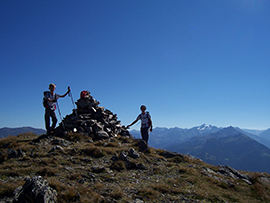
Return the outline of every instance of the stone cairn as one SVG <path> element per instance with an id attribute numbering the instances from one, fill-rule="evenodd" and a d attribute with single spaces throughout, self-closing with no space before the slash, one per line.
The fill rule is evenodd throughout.
<path id="1" fill-rule="evenodd" d="M 72 114 L 66 116 L 55 130 L 55 133 L 59 134 L 69 132 L 75 132 L 83 134 L 87 134 L 95 140 L 99 140 L 106 139 L 111 137 L 115 137 L 117 135 L 126 136 L 130 136 L 129 131 L 125 127 L 121 125 L 121 121 L 119 121 L 116 114 L 113 114 L 110 110 L 98 105 L 101 104 L 91 96 L 89 91 L 83 90 L 80 95 L 80 99 L 78 99 L 76 103 L 78 109 L 74 109 Z"/>

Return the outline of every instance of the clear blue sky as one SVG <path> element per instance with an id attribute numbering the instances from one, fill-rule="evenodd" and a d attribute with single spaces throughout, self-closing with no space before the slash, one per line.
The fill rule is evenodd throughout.
<path id="1" fill-rule="evenodd" d="M 168 1 L 160 0 L 76 0 L 55 0 L 37 1 L 1 0 L 0 5 L 0 54 L 1 74 L 0 127 L 13 127 L 30 126 L 44 129 L 44 109 L 42 105 L 43 91 L 48 90 L 48 83 L 57 84 L 56 92 L 62 94 L 66 92 L 67 86 L 71 86 L 74 99 L 76 102 L 82 90 L 89 90 L 95 99 L 100 101 L 101 105 L 117 114 L 123 125 L 131 124 L 140 112 L 139 107 L 144 103 L 152 116 L 154 127 L 175 127 L 188 128 L 205 123 L 221 127 L 230 126 L 253 129 L 266 129 L 270 127 L 270 0 L 172 0 Z M 58 100 L 63 117 L 71 113 L 73 107 L 70 97 Z M 139 123 L 133 127 L 139 129 Z"/>

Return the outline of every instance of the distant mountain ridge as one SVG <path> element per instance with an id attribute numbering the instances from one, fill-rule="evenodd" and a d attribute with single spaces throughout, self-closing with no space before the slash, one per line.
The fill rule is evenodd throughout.
<path id="1" fill-rule="evenodd" d="M 236 127 L 219 128 L 209 125 L 211 126 L 203 125 L 188 129 L 174 128 L 169 129 L 163 128 L 155 128 L 150 135 L 149 144 L 151 147 L 165 149 L 174 152 L 188 154 L 201 159 L 205 162 L 214 165 L 228 165 L 239 170 L 244 170 L 262 172 L 270 172 L 270 140 L 260 136 L 260 134 L 265 135 L 263 131 L 257 135 L 251 134 L 252 130 L 242 130 Z M 140 137 L 140 133 L 137 131 L 131 131 L 131 134 L 135 137 Z"/>
<path id="2" fill-rule="evenodd" d="M 202 136 L 217 132 L 222 129 L 225 129 L 222 127 L 218 127 L 210 125 L 203 124 L 200 126 L 196 126 L 192 128 L 189 129 L 185 128 L 186 129 L 176 127 L 174 128 L 170 128 L 160 127 L 154 128 L 153 132 L 150 133 L 149 145 L 155 148 L 168 149 L 169 146 L 173 144 L 185 142 L 194 137 Z M 238 131 L 252 138 L 253 139 L 269 148 L 270 148 L 270 129 L 266 130 L 259 130 L 241 129 L 237 127 L 233 127 Z M 134 137 L 139 138 L 141 137 L 140 132 L 136 130 L 133 130 L 130 132 Z"/>
<path id="3" fill-rule="evenodd" d="M 221 130 L 215 133 L 206 136 L 193 138 L 186 142 L 181 143 L 170 146 L 170 150 L 182 153 L 191 155 L 197 157 L 201 159 L 205 162 L 214 165 L 228 165 L 239 170 L 245 170 L 261 172 L 270 172 L 270 149 L 247 136 L 232 127 L 228 127 Z"/>
<path id="4" fill-rule="evenodd" d="M 192 138 L 193 137 L 202 136 L 219 131 L 221 128 L 214 126 L 203 124 L 204 125 L 194 127 L 189 129 L 185 128 L 186 129 L 176 127 L 174 128 L 159 128 L 161 127 L 154 128 L 153 132 L 150 133 L 149 145 L 152 147 L 166 149 L 166 147 L 172 145 L 170 144 L 180 143 L 188 140 Z M 139 131 L 133 130 L 130 133 L 135 137 L 137 138 L 141 136 Z"/>
<path id="5" fill-rule="evenodd" d="M 34 133 L 38 135 L 46 133 L 47 132 L 43 129 L 39 129 L 31 127 L 23 127 L 13 128 L 3 127 L 5 128 L 0 128 L 0 138 L 3 138 L 8 136 L 11 135 L 17 136 L 19 134 L 30 132 Z"/>
<path id="6" fill-rule="evenodd" d="M 260 133 L 258 136 L 263 138 L 266 139 L 270 140 L 270 128 Z"/>

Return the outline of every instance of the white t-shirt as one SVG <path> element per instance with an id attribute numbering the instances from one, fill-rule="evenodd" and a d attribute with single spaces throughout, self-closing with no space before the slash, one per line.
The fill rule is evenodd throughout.
<path id="1" fill-rule="evenodd" d="M 50 92 L 48 92 L 45 94 L 45 98 L 48 99 L 48 98 L 52 100 L 59 99 L 60 95 L 56 93 L 53 93 L 53 95 L 50 94 Z M 52 109 L 56 109 L 56 107 L 55 102 L 52 102 L 47 100 L 48 106 Z"/>
<path id="2" fill-rule="evenodd" d="M 137 119 L 140 120 L 141 120 L 141 128 L 146 128 L 150 127 L 149 124 L 149 118 L 151 118 L 150 114 L 148 113 L 150 112 L 145 112 L 145 114 L 142 114 L 142 113 L 138 115 Z"/>

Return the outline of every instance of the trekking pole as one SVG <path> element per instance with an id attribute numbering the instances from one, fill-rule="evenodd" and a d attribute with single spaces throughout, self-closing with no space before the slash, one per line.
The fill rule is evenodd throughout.
<path id="1" fill-rule="evenodd" d="M 72 95 L 71 90 L 70 91 L 68 94 L 71 98 L 71 99 L 74 109 L 76 116 L 78 117 L 77 113 L 74 102 Z M 70 87 L 69 86 L 69 88 L 70 88 Z"/>
<path id="2" fill-rule="evenodd" d="M 65 130 L 65 128 L 63 120 L 61 114 L 58 102 L 56 100 L 56 103 L 58 111 L 61 121 L 64 132 Z"/>

